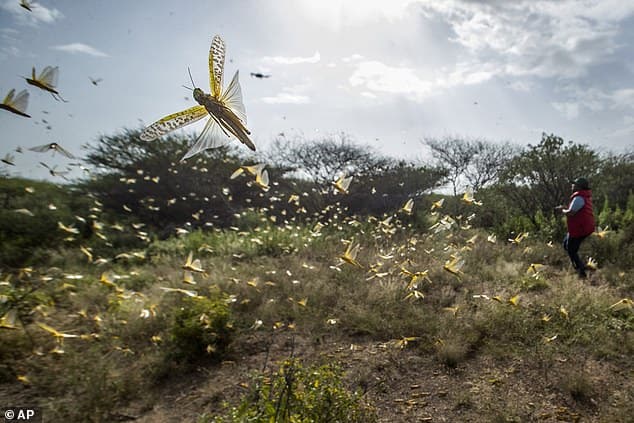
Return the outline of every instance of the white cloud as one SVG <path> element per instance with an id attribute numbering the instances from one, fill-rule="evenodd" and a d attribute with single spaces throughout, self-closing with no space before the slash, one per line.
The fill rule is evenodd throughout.
<path id="1" fill-rule="evenodd" d="M 274 56 L 266 56 L 262 58 L 262 61 L 267 64 L 276 64 L 289 65 L 305 63 L 318 63 L 321 58 L 318 50 L 313 56 L 307 57 L 296 57 Z"/>
<path id="2" fill-rule="evenodd" d="M 19 24 L 36 25 L 39 23 L 52 23 L 64 17 L 63 14 L 58 10 L 54 8 L 50 9 L 40 3 L 34 3 L 31 5 L 32 11 L 28 11 L 20 6 L 19 1 L 15 0 L 5 0 L 0 6 L 3 9 L 12 14 Z"/>
<path id="3" fill-rule="evenodd" d="M 577 118 L 579 114 L 579 103 L 563 102 L 553 102 L 552 105 L 555 109 L 565 116 L 569 120 Z"/>
<path id="4" fill-rule="evenodd" d="M 0 29 L 0 35 L 1 35 L 3 39 L 7 39 L 16 40 L 15 36 L 20 33 L 19 32 L 19 31 L 13 28 L 4 28 Z"/>
<path id="5" fill-rule="evenodd" d="M 516 91 L 525 92 L 529 92 L 534 86 L 533 82 L 518 80 L 520 81 L 515 81 L 511 83 L 509 83 L 509 87 L 514 90 Z"/>
<path id="6" fill-rule="evenodd" d="M 463 47 L 474 59 L 472 63 L 477 69 L 478 64 L 494 64 L 500 71 L 512 76 L 525 76 L 573 78 L 586 74 L 591 66 L 605 62 L 619 47 L 617 40 L 621 23 L 634 14 L 634 2 L 623 2 L 619 0 L 588 0 L 581 2 L 574 0 L 527 0 L 507 1 L 427 0 L 422 3 L 423 9 L 429 18 L 441 17 L 448 23 L 455 35 L 450 40 Z"/>
<path id="7" fill-rule="evenodd" d="M 392 67 L 378 61 L 365 61 L 358 64 L 356 69 L 350 77 L 349 82 L 351 86 L 363 88 L 367 92 L 379 93 L 402 94 L 415 101 L 421 101 L 426 97 L 430 95 L 432 91 L 432 83 L 422 79 L 416 75 L 414 69 L 403 67 Z"/>
<path id="8" fill-rule="evenodd" d="M 72 44 L 59 45 L 50 47 L 53 49 L 70 53 L 74 54 L 79 53 L 86 54 L 97 57 L 109 57 L 107 54 L 91 46 L 81 43 L 70 43 Z"/>
<path id="9" fill-rule="evenodd" d="M 4 59 L 8 57 L 14 56 L 18 56 L 20 54 L 20 50 L 17 47 L 13 46 L 3 46 L 1 47 L 0 48 L 0 59 Z"/>
<path id="10" fill-rule="evenodd" d="M 419 102 L 432 95 L 436 94 L 442 90 L 460 86 L 478 84 L 485 82 L 495 77 L 498 71 L 488 64 L 479 64 L 475 67 L 469 63 L 458 63 L 453 70 L 441 69 L 438 76 L 422 76 L 423 71 L 403 66 L 396 67 L 387 65 L 377 60 L 359 62 L 349 79 L 350 86 L 364 88 L 363 96 L 369 97 L 378 93 L 383 93 L 403 95 L 411 100 Z"/>
<path id="11" fill-rule="evenodd" d="M 607 108 L 612 107 L 613 103 L 611 99 L 611 94 L 595 87 L 587 88 L 575 84 L 562 89 L 561 91 L 567 94 L 569 101 L 575 101 L 585 108 L 594 112 L 605 110 Z"/>
<path id="12" fill-rule="evenodd" d="M 62 13 L 56 9 L 49 9 L 39 3 L 33 5 L 32 9 L 32 13 L 35 20 L 47 23 L 52 23 L 59 19 L 63 17 Z"/>
<path id="13" fill-rule="evenodd" d="M 340 60 L 345 63 L 356 62 L 360 61 L 361 60 L 365 58 L 361 55 L 356 53 L 346 57 L 344 57 Z"/>
<path id="14" fill-rule="evenodd" d="M 350 12 L 342 2 L 336 7 L 330 4 L 330 13 L 338 16 L 350 14 L 361 20 L 379 18 L 391 20 L 404 19 L 417 3 L 419 10 L 431 20 L 442 19 L 451 29 L 450 41 L 461 47 L 454 65 L 442 69 L 432 77 L 424 70 L 403 66 L 388 66 L 355 53 L 340 60 L 356 67 L 348 81 L 352 86 L 361 87 L 368 93 L 382 93 L 401 94 L 416 101 L 421 101 L 438 90 L 467 85 L 481 84 L 498 77 L 511 78 L 510 88 L 519 91 L 530 91 L 536 84 L 531 78 L 553 78 L 570 81 L 586 75 L 593 67 L 612 60 L 620 47 L 618 38 L 624 21 L 634 15 L 634 2 L 623 2 L 619 0 L 586 0 L 582 3 L 576 0 L 517 0 L 512 2 L 499 0 L 419 0 L 397 2 L 383 8 L 384 2 L 372 3 L 374 12 Z M 559 111 L 569 118 L 575 118 L 582 109 L 596 110 L 618 104 L 627 107 L 632 101 L 632 93 L 625 91 L 617 93 L 569 98 L 556 103 Z M 317 14 L 327 12 L 318 10 L 322 6 L 312 6 Z"/>
<path id="15" fill-rule="evenodd" d="M 608 133 L 606 136 L 612 138 L 617 138 L 626 137 L 634 135 L 634 116 L 630 115 L 627 115 L 622 118 L 623 125 L 620 127 Z"/>
<path id="16" fill-rule="evenodd" d="M 578 104 L 579 106 L 592 112 L 597 112 L 607 110 L 634 110 L 634 88 L 624 88 L 611 91 L 605 91 L 598 88 L 587 88 L 576 85 L 570 85 L 559 90 L 567 97 L 566 103 L 574 102 Z"/>
<path id="17" fill-rule="evenodd" d="M 271 104 L 305 104 L 310 102 L 310 98 L 307 96 L 285 92 L 282 92 L 272 97 L 264 97 L 261 99 L 264 103 Z"/>
<path id="18" fill-rule="evenodd" d="M 634 107 L 634 88 L 623 89 L 615 90 L 610 96 L 612 103 L 612 108 L 630 108 Z"/>
<path id="19" fill-rule="evenodd" d="M 419 0 L 329 0 L 325 1 L 305 0 L 296 0 L 294 5 L 304 16 L 332 29 L 338 29 L 344 27 L 359 26 L 383 20 L 393 22 L 404 18 L 410 5 L 421 1 Z"/>
<path id="20" fill-rule="evenodd" d="M 457 64 L 453 71 L 444 71 L 447 75 L 442 77 L 437 81 L 438 85 L 449 87 L 460 85 L 470 85 L 483 83 L 491 79 L 501 72 L 499 69 L 490 63 L 482 63 L 462 62 Z"/>

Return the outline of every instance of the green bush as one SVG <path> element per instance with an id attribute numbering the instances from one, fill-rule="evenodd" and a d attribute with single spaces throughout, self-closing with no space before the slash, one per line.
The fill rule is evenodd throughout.
<path id="1" fill-rule="evenodd" d="M 153 242 L 148 249 L 148 256 L 170 256 L 203 250 L 205 254 L 221 256 L 239 255 L 244 258 L 250 258 L 260 256 L 278 256 L 291 254 L 301 249 L 306 245 L 315 241 L 310 235 L 309 228 L 305 227 L 277 226 L 263 223 L 257 230 L 247 232 L 231 230 L 213 231 L 197 230 L 183 236 Z"/>
<path id="2" fill-rule="evenodd" d="M 211 297 L 188 297 L 182 300 L 181 305 L 175 309 L 169 330 L 168 346 L 169 350 L 169 357 L 183 363 L 192 363 L 207 357 L 215 361 L 221 359 L 231 339 L 232 331 L 230 321 L 230 312 L 226 300 L 218 293 L 212 292 Z"/>
<path id="3" fill-rule="evenodd" d="M 469 345 L 459 339 L 453 339 L 448 342 L 437 342 L 436 358 L 440 363 L 449 368 L 456 368 L 458 365 L 466 360 L 469 350 Z"/>
<path id="4" fill-rule="evenodd" d="M 53 363 L 49 361 L 33 376 L 35 389 L 46 394 L 42 396 L 41 404 L 44 409 L 44 414 L 52 421 L 83 422 L 98 422 L 113 421 L 117 413 L 130 395 L 138 391 L 143 386 L 136 373 L 129 370 L 132 365 L 131 359 L 118 354 L 115 359 L 103 360 L 105 349 L 100 345 L 92 345 L 88 347 L 81 345 L 69 345 L 64 346 L 65 352 Z"/>
<path id="5" fill-rule="evenodd" d="M 252 385 L 253 389 L 242 400 L 240 406 L 231 408 L 227 415 L 214 417 L 203 415 L 200 420 L 204 422 L 228 422 L 243 421 L 268 423 L 272 421 L 281 422 L 352 422 L 368 423 L 378 421 L 375 412 L 363 402 L 360 395 L 347 389 L 342 380 L 342 372 L 336 365 L 330 364 L 319 366 L 304 367 L 298 360 L 291 359 L 284 361 L 278 371 L 271 376 L 259 374 Z"/>
<path id="6" fill-rule="evenodd" d="M 596 259 L 600 267 L 609 264 L 621 269 L 631 269 L 634 265 L 634 224 L 631 224 L 618 231 L 610 232 L 602 240 L 594 236 L 590 237 L 585 250 L 591 256 Z"/>
<path id="7" fill-rule="evenodd" d="M 0 242 L 0 266 L 21 267 L 27 264 L 34 264 L 34 251 L 40 248 L 58 247 L 65 243 L 64 239 L 69 235 L 58 228 L 58 222 L 62 222 L 67 225 L 74 224 L 81 232 L 84 228 L 82 224 L 76 220 L 75 215 L 86 215 L 89 208 L 87 197 L 77 195 L 67 187 L 60 187 L 48 182 L 40 182 L 17 178 L 0 178 Z M 85 235 L 80 232 L 74 238 L 81 238 Z M 23 214 L 29 212 L 33 215 Z"/>
<path id="8" fill-rule="evenodd" d="M 561 390 L 569 395 L 574 400 L 580 403 L 591 404 L 592 398 L 595 394 L 596 389 L 593 385 L 592 379 L 584 370 L 576 369 L 570 369 L 564 372 L 560 377 L 559 384 Z"/>

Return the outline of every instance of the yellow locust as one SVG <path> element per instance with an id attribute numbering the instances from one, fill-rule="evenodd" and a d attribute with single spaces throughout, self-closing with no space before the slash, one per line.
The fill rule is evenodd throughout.
<path id="1" fill-rule="evenodd" d="M 256 147 L 249 138 L 250 132 L 246 127 L 246 114 L 237 72 L 225 90 L 222 89 L 225 54 L 225 44 L 221 37 L 217 35 L 212 40 L 209 55 L 209 65 L 211 94 L 207 94 L 200 88 L 193 88 L 193 97 L 200 104 L 184 110 L 164 117 L 146 128 L 139 137 L 145 141 L 151 141 L 165 134 L 206 117 L 210 117 L 201 133 L 195 141 L 194 144 L 182 159 L 183 161 L 207 149 L 215 148 L 225 145 L 234 137 L 255 152 Z"/>

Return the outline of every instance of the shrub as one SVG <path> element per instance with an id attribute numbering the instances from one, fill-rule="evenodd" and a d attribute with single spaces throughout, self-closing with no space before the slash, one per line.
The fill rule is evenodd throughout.
<path id="1" fill-rule="evenodd" d="M 185 254 L 190 251 L 199 251 L 202 247 L 207 255 L 224 256 L 239 255 L 245 259 L 260 256 L 278 256 L 290 254 L 304 248 L 305 244 L 313 243 L 313 239 L 309 237 L 310 233 L 308 227 L 294 227 L 278 226 L 266 224 L 261 226 L 255 231 L 246 232 L 233 230 L 211 231 L 196 230 L 184 236 L 160 241 L 153 242 L 148 249 L 148 255 L 161 257 Z"/>
<path id="2" fill-rule="evenodd" d="M 465 343 L 457 339 L 455 339 L 445 342 L 437 342 L 436 358 L 440 363 L 449 368 L 455 368 L 467 358 L 468 348 L 469 346 Z"/>
<path id="3" fill-rule="evenodd" d="M 64 243 L 63 239 L 68 235 L 58 229 L 57 222 L 61 221 L 65 223 L 76 222 L 75 215 L 85 215 L 89 208 L 87 197 L 74 195 L 74 192 L 47 182 L 40 182 L 17 178 L 6 178 L 0 177 L 0 202 L 3 206 L 0 210 L 0 266 L 20 267 L 26 264 L 35 264 L 33 252 L 39 248 L 58 247 Z M 15 211 L 25 209 L 31 212 L 34 216 L 27 216 Z M 77 225 L 78 229 L 83 230 L 83 225 Z M 50 209 L 49 205 L 54 205 L 56 209 Z M 76 237 L 84 237 L 83 232 Z"/>
<path id="4" fill-rule="evenodd" d="M 169 357 L 174 358 L 177 362 L 190 363 L 197 361 L 205 357 L 209 357 L 216 361 L 222 357 L 231 339 L 232 331 L 230 323 L 230 312 L 226 301 L 217 293 L 212 293 L 210 297 L 188 297 L 183 299 L 180 307 L 175 308 L 169 332 L 168 347 L 170 351 Z"/>
<path id="5" fill-rule="evenodd" d="M 595 389 L 589 375 L 584 370 L 573 370 L 571 369 L 563 374 L 560 379 L 559 384 L 561 389 L 572 397 L 576 402 L 589 404 L 594 394 Z"/>
<path id="6" fill-rule="evenodd" d="M 207 422 L 249 421 L 267 423 L 271 421 L 296 422 L 376 422 L 377 417 L 374 411 L 364 403 L 358 393 L 349 391 L 344 385 L 340 368 L 333 364 L 305 367 L 297 360 L 290 359 L 283 362 L 278 371 L 271 376 L 260 374 L 255 377 L 251 392 L 244 396 L 239 406 L 231 408 L 227 415 L 214 417 L 202 416 L 201 420 Z"/>

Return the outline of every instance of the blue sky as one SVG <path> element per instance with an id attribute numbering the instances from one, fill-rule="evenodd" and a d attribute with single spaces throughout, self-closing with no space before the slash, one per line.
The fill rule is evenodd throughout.
<path id="1" fill-rule="evenodd" d="M 0 156 L 10 153 L 16 155 L 11 174 L 40 179 L 49 175 L 39 161 L 62 167 L 68 160 L 27 151 L 23 155 L 12 152 L 18 145 L 26 148 L 55 141 L 80 157 L 82 144 L 94 142 L 99 135 L 149 124 L 163 116 L 194 105 L 191 94 L 181 86 L 190 83 L 186 68 L 190 66 L 196 85 L 209 92 L 207 60 L 211 38 L 218 33 L 226 41 L 225 83 L 239 69 L 248 122 L 255 143 L 262 151 L 280 133 L 312 138 L 340 132 L 396 157 L 426 158 L 421 139 L 451 135 L 482 138 L 497 142 L 508 141 L 521 145 L 539 142 L 542 131 L 603 150 L 630 151 L 634 145 L 634 3 L 617 0 L 487 0 L 368 0 L 190 1 L 39 1 L 30 13 L 19 6 L 19 0 L 0 0 L 0 93 L 2 97 L 12 88 L 30 90 L 29 120 L 0 110 Z M 33 65 L 38 71 L 48 65 L 60 67 L 58 90 L 69 103 L 57 103 L 49 94 L 27 85 L 20 76 L 28 76 Z M 267 80 L 249 77 L 250 71 L 271 74 Z M 200 122 L 185 131 L 200 131 Z M 89 77 L 103 79 L 96 87 Z"/>

